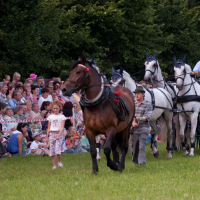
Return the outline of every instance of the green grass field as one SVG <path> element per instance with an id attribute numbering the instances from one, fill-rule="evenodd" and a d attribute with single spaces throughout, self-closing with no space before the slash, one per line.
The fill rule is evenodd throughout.
<path id="1" fill-rule="evenodd" d="M 99 172 L 96 176 L 92 174 L 92 167 L 91 158 L 89 153 L 83 154 L 68 154 L 62 155 L 63 168 L 58 168 L 52 171 L 52 162 L 50 157 L 26 156 L 21 158 L 15 157 L 0 160 L 0 200 L 4 199 L 9 200 L 13 199 L 48 200 L 54 199 L 59 200 L 72 199 L 99 199 L 97 200 L 105 199 L 110 200 L 125 199 L 200 199 L 199 191 L 200 189 L 199 179 L 200 175 L 200 165 L 199 148 L 195 153 L 195 157 L 187 157 L 183 156 L 182 151 L 174 152 L 172 160 L 168 160 L 165 148 L 166 144 L 160 142 L 157 147 L 160 151 L 160 157 L 156 160 L 150 153 L 150 148 L 148 143 L 147 150 L 147 157 L 148 161 L 146 166 L 136 167 L 132 162 L 130 152 L 126 159 L 126 168 L 122 174 L 110 170 L 106 165 L 106 160 L 102 150 L 101 152 L 102 160 L 98 163 L 99 167 Z"/>

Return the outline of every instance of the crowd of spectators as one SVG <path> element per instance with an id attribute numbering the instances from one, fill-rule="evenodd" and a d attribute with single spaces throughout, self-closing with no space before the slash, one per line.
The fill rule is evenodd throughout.
<path id="1" fill-rule="evenodd" d="M 25 155 L 29 154 L 40 155 L 49 155 L 49 144 L 45 143 L 48 121 L 19 123 L 19 120 L 46 119 L 52 113 L 52 102 L 57 101 L 61 103 L 63 108 L 62 112 L 65 117 L 75 117 L 66 120 L 62 137 L 62 144 L 61 151 L 64 153 L 70 153 L 87 152 L 91 149 L 87 138 L 85 134 L 82 113 L 79 102 L 81 94 L 81 91 L 75 93 L 71 96 L 63 96 L 61 89 L 63 83 L 59 77 L 51 79 L 45 79 L 34 74 L 30 74 L 30 78 L 27 78 L 24 84 L 21 80 L 21 76 L 19 73 L 15 72 L 13 76 L 12 82 L 9 75 L 6 75 L 4 81 L 0 83 L 0 124 L 1 128 L 0 137 L 0 158 L 5 157 L 10 157 L 16 155 Z M 106 139 L 102 136 L 101 144 L 103 144 Z"/>

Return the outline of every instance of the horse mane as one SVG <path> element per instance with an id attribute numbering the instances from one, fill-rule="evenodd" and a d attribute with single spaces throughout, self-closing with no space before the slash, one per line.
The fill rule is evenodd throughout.
<path id="1" fill-rule="evenodd" d="M 185 69 L 187 73 L 188 73 L 192 72 L 191 67 L 191 66 L 185 63 Z"/>

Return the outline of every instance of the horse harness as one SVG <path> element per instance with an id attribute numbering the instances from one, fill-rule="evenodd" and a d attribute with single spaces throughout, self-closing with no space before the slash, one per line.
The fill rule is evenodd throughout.
<path id="1" fill-rule="evenodd" d="M 80 104 L 83 111 L 85 107 L 90 110 L 92 110 L 96 109 L 100 107 L 108 101 L 111 104 L 112 108 L 114 111 L 119 120 L 119 122 L 121 121 L 125 121 L 126 115 L 127 113 L 129 116 L 130 112 L 125 102 L 122 98 L 115 95 L 111 90 L 109 86 L 111 85 L 105 83 L 106 81 L 104 77 L 102 75 L 101 78 L 101 83 L 99 84 L 94 85 L 83 88 L 85 89 L 89 87 L 98 86 L 96 85 L 101 85 L 101 87 L 100 91 L 97 96 L 93 99 L 90 100 L 86 98 L 85 90 L 83 93 L 80 99 Z M 83 84 L 83 80 L 81 84 L 78 85 L 81 85 Z M 118 103 L 115 102 L 117 101 Z M 79 84 L 75 84 L 77 85 Z"/>

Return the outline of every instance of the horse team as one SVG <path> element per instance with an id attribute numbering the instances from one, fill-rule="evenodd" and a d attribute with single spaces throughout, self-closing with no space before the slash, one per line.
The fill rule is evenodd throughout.
<path id="1" fill-rule="evenodd" d="M 110 169 L 122 172 L 125 167 L 125 158 L 128 148 L 128 143 L 132 121 L 135 114 L 135 104 L 133 92 L 136 90 L 137 85 L 127 72 L 121 68 L 117 70 L 112 69 L 112 77 L 109 85 L 103 74 L 99 72 L 95 64 L 94 60 L 87 61 L 83 55 L 81 60 L 73 62 L 69 78 L 65 82 L 62 88 L 63 95 L 70 96 L 72 93 L 82 89 L 83 92 L 80 103 L 82 108 L 86 133 L 90 144 L 90 151 L 92 159 L 93 173 L 98 172 L 98 167 L 96 157 L 95 137 L 99 134 L 105 134 L 107 139 L 104 147 L 104 151 L 107 161 L 107 165 Z M 192 72 L 191 67 L 185 63 L 186 57 L 182 60 L 177 60 L 174 56 L 174 69 L 176 84 L 174 85 L 166 83 L 163 78 L 158 60 L 158 54 L 151 56 L 147 52 L 144 67 L 145 72 L 144 80 L 152 82 L 155 88 L 151 89 L 145 88 L 145 99 L 152 102 L 154 108 L 152 117 L 150 121 L 152 139 L 151 142 L 152 152 L 156 158 L 159 156 L 157 145 L 157 137 L 159 133 L 167 134 L 167 152 L 168 158 L 172 158 L 172 154 L 176 139 L 173 130 L 175 130 L 173 120 L 173 118 L 176 114 L 176 136 L 180 139 L 184 155 L 194 156 L 195 138 L 195 134 L 197 123 L 197 118 L 200 111 L 200 103 L 195 103 L 200 101 L 200 85 L 190 75 Z M 188 119 L 191 124 L 190 140 L 191 144 L 190 153 L 187 152 L 186 148 L 184 132 L 187 122 Z M 157 126 L 156 122 L 159 117 L 160 121 L 161 127 Z M 120 148 L 120 155 L 117 149 Z M 110 155 L 112 150 L 113 158 Z"/>

